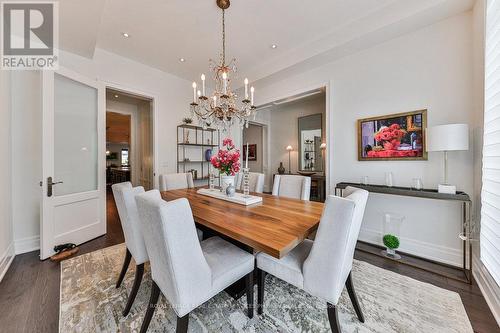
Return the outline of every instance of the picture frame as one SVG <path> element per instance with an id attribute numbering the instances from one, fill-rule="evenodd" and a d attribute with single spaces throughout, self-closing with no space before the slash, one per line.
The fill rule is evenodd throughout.
<path id="1" fill-rule="evenodd" d="M 249 152 L 248 153 L 248 161 L 257 161 L 257 144 L 249 144 L 248 147 Z M 245 145 L 243 145 L 243 161 L 246 161 L 246 159 L 247 153 L 246 155 L 247 146 Z"/>
<path id="2" fill-rule="evenodd" d="M 413 111 L 360 119 L 357 121 L 358 143 L 358 161 L 381 161 L 404 160 L 427 160 L 426 141 L 425 133 L 427 125 L 427 109 Z"/>

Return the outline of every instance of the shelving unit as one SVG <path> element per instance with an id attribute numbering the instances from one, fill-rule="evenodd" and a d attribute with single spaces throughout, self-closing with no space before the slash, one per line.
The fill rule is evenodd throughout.
<path id="1" fill-rule="evenodd" d="M 212 155 L 218 152 L 220 141 L 220 133 L 218 130 L 210 128 L 204 129 L 201 127 L 187 124 L 177 125 L 177 172 L 191 172 L 191 170 L 196 170 L 197 176 L 193 178 L 197 186 L 208 184 L 210 165 L 210 161 L 206 161 L 205 154 L 208 149 L 212 149 Z"/>

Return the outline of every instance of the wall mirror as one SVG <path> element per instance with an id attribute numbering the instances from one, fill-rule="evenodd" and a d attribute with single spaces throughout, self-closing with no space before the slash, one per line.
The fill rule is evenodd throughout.
<path id="1" fill-rule="evenodd" d="M 305 171 L 322 172 L 324 168 L 323 152 L 321 148 L 321 145 L 323 141 L 322 134 L 323 133 L 322 126 L 322 114 L 315 114 L 298 118 L 298 125 L 299 169 L 301 171 Z"/>

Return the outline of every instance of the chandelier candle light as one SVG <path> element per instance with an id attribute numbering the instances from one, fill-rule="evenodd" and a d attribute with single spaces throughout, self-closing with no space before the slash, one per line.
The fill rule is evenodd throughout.
<path id="1" fill-rule="evenodd" d="M 200 124 L 205 128 L 211 126 L 221 129 L 227 132 L 232 125 L 237 121 L 241 127 L 248 127 L 248 122 L 251 117 L 255 117 L 256 108 L 254 105 L 254 96 L 255 88 L 250 86 L 250 100 L 248 87 L 249 83 L 248 78 L 244 78 L 245 96 L 238 107 L 237 96 L 231 89 L 231 76 L 235 74 L 237 70 L 234 58 L 226 64 L 226 54 L 225 43 L 226 39 L 225 30 L 225 10 L 229 8 L 230 4 L 230 0 L 216 0 L 218 7 L 222 9 L 222 51 L 219 64 L 210 59 L 210 69 L 213 73 L 213 77 L 215 85 L 215 89 L 210 97 L 206 95 L 205 84 L 206 79 L 205 74 L 201 74 L 202 90 L 197 92 L 197 83 L 193 81 L 193 101 L 190 105 L 190 109 L 193 116 L 196 116 Z"/>

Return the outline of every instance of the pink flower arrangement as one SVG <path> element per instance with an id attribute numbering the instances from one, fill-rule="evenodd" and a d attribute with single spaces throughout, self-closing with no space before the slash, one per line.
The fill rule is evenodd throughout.
<path id="1" fill-rule="evenodd" d="M 223 140 L 223 148 L 219 149 L 218 153 L 211 157 L 211 163 L 215 168 L 219 170 L 220 174 L 224 174 L 233 176 L 240 171 L 240 152 L 237 148 L 236 150 L 233 142 L 231 138 L 227 138 Z"/>
<path id="2" fill-rule="evenodd" d="M 402 137 L 406 134 L 406 131 L 402 129 L 399 124 L 393 124 L 388 127 L 383 127 L 376 133 L 375 133 L 374 137 L 376 141 L 381 142 L 386 150 L 396 150 L 400 146 Z"/>

